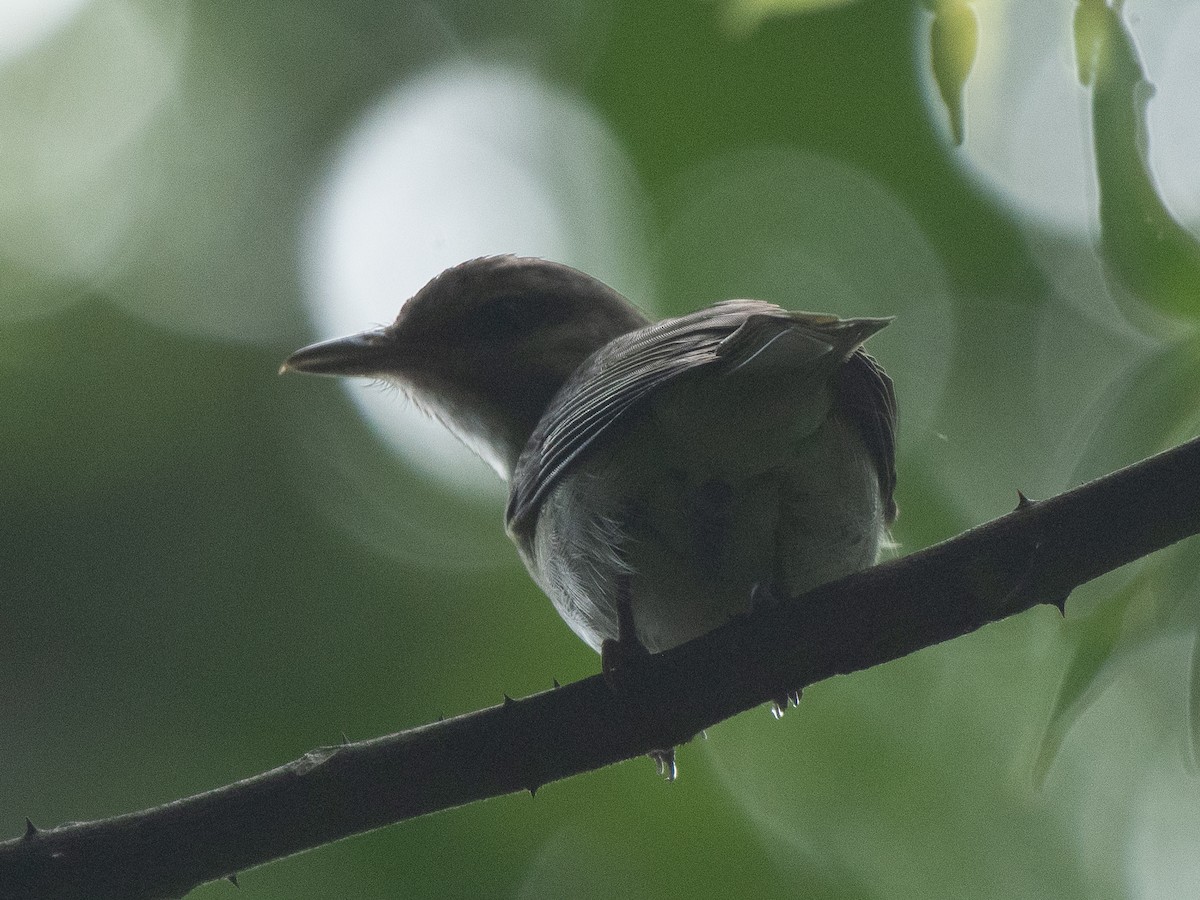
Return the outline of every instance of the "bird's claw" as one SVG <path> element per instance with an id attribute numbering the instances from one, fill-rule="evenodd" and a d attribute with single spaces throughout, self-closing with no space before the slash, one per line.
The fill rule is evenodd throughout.
<path id="1" fill-rule="evenodd" d="M 777 697 L 771 700 L 770 705 L 771 712 L 775 719 L 781 719 L 788 707 L 798 707 L 802 696 L 802 689 L 795 689 Z"/>
<path id="2" fill-rule="evenodd" d="M 677 770 L 675 748 L 671 748 L 663 750 L 652 750 L 647 754 L 656 763 L 658 775 L 662 777 L 669 782 L 676 780 L 678 772 Z"/>

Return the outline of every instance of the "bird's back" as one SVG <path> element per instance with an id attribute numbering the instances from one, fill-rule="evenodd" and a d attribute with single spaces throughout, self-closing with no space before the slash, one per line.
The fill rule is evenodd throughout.
<path id="1" fill-rule="evenodd" d="M 543 483 L 529 528 L 514 533 L 530 571 L 574 630 L 593 647 L 616 635 L 617 582 L 628 576 L 639 638 L 650 650 L 661 650 L 701 634 L 747 608 L 753 593 L 793 594 L 873 563 L 885 530 L 890 491 L 882 492 L 878 467 L 858 422 L 833 410 L 840 405 L 838 374 L 863 337 L 883 324 L 869 319 L 859 326 L 829 317 L 788 313 L 768 304 L 740 301 L 624 336 L 609 359 L 591 360 L 563 390 L 576 395 L 557 398 L 534 446 L 546 447 L 545 433 L 572 435 L 579 450 L 561 470 L 542 468 Z M 691 361 L 637 393 L 637 386 L 653 378 L 663 357 L 676 362 L 691 353 Z M 620 387 L 611 386 L 615 371 L 633 400 L 621 407 Z M 608 404 L 577 401 L 590 393 Z M 520 480 L 514 482 L 514 500 L 519 502 Z"/>

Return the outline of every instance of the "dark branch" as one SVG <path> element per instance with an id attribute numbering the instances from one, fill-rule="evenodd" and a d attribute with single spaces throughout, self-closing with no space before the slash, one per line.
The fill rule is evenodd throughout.
<path id="1" fill-rule="evenodd" d="M 1047 501 L 1021 503 L 1014 512 L 932 548 L 818 588 L 796 601 L 763 610 L 671 651 L 648 657 L 621 677 L 618 696 L 600 676 L 474 713 L 377 739 L 314 750 L 295 762 L 238 783 L 146 811 L 106 820 L 38 830 L 29 825 L 24 836 L 0 844 L 0 895 L 7 897 L 177 897 L 204 882 L 386 824 L 505 793 L 523 790 L 681 743 L 725 718 L 831 676 L 869 667 L 960 635 L 1043 602 L 1062 607 L 1073 587 L 1200 531 L 1200 444 L 1199 439 Z"/>

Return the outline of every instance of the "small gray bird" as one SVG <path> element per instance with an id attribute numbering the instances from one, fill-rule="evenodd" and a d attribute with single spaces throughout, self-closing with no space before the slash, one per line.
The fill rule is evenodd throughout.
<path id="1" fill-rule="evenodd" d="M 439 274 L 406 303 L 391 326 L 302 348 L 285 361 L 283 371 L 374 378 L 395 384 L 490 464 L 510 484 L 506 528 L 529 572 L 576 634 L 597 651 L 632 644 L 659 652 L 700 635 L 767 598 L 791 596 L 873 564 L 894 516 L 896 402 L 890 379 L 860 345 L 891 321 L 795 312 L 755 300 L 734 300 L 652 325 L 623 295 L 576 269 L 540 259 L 500 256 L 471 260 Z"/>

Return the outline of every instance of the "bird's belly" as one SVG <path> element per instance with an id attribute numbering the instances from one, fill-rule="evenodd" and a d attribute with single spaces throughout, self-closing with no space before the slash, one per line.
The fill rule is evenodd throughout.
<path id="1" fill-rule="evenodd" d="M 650 414 L 640 418 L 620 440 L 595 453 L 559 483 L 540 513 L 532 572 L 574 631 L 597 650 L 604 639 L 617 637 L 616 598 L 621 581 L 628 578 L 638 638 L 652 651 L 663 650 L 695 637 L 748 610 L 756 590 L 779 598 L 794 595 L 874 563 L 886 527 L 875 469 L 855 428 L 822 410 L 805 425 L 803 416 L 778 419 L 757 417 L 757 422 L 800 422 L 800 426 L 721 431 L 722 440 L 698 442 L 696 432 Z"/>

